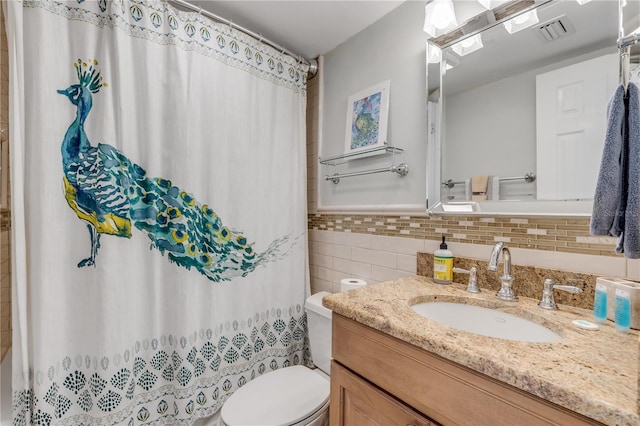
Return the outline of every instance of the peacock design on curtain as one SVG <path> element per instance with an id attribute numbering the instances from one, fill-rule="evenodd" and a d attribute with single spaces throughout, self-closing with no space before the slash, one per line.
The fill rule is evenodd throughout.
<path id="1" fill-rule="evenodd" d="M 168 256 L 169 260 L 187 269 L 195 268 L 210 280 L 216 282 L 229 280 L 239 276 L 244 277 L 260 265 L 283 258 L 291 246 L 291 238 L 287 236 L 274 240 L 264 252 L 256 253 L 247 238 L 239 232 L 226 227 L 213 209 L 206 204 L 201 205 L 192 195 L 182 190 L 167 179 L 147 177 L 145 170 L 109 144 L 100 143 L 95 146 L 91 144 L 85 132 L 84 125 L 92 106 L 92 94 L 98 93 L 102 87 L 107 87 L 100 74 L 97 60 L 84 61 L 80 59 L 74 63 L 79 83 L 57 92 L 64 95 L 77 107 L 76 117 L 67 130 L 61 146 L 66 201 L 80 219 L 86 222 L 90 234 L 91 250 L 90 255 L 78 263 L 78 267 L 95 266 L 102 234 L 131 238 L 133 226 L 147 234 L 151 241 L 151 246 Z"/>

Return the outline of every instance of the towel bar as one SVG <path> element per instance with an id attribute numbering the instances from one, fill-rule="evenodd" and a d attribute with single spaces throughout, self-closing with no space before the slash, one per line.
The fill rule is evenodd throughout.
<path id="1" fill-rule="evenodd" d="M 397 166 L 393 165 L 389 167 L 376 169 L 366 170 L 354 172 L 344 173 L 340 174 L 336 173 L 333 175 L 325 175 L 325 181 L 331 180 L 334 184 L 338 184 L 341 178 L 351 177 L 377 173 L 388 172 L 394 172 L 402 177 L 407 175 L 409 170 L 407 163 L 401 163 Z"/>

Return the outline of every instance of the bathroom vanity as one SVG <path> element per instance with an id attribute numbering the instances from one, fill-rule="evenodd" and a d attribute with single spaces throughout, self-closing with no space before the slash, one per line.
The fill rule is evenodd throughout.
<path id="1" fill-rule="evenodd" d="M 496 299 L 493 292 L 487 291 L 474 295 L 464 291 L 465 286 L 455 284 L 443 287 L 424 277 L 411 277 L 325 297 L 322 303 L 333 311 L 333 359 L 331 379 L 331 425 L 359 424 L 402 425 L 470 424 L 481 425 L 550 424 L 573 425 L 603 424 L 614 425 L 640 425 L 638 410 L 638 335 L 634 330 L 629 334 L 617 333 L 611 321 L 594 331 L 579 329 L 571 324 L 574 319 L 590 319 L 591 311 L 559 305 L 561 310 L 549 311 L 539 308 L 536 300 L 521 297 L 518 302 L 503 302 Z M 542 325 L 560 335 L 561 341 L 553 343 L 533 343 L 493 338 L 457 330 L 421 316 L 412 310 L 410 306 L 431 301 L 442 301 L 475 305 L 510 313 Z"/>

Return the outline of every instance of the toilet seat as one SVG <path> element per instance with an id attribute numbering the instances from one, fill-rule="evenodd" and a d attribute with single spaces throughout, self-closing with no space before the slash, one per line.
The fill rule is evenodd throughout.
<path id="1" fill-rule="evenodd" d="M 224 404 L 221 411 L 221 418 L 224 424 L 231 426 L 238 425 L 257 425 L 290 426 L 298 424 L 306 420 L 311 421 L 313 417 L 327 407 L 329 402 L 329 381 L 305 366 L 292 366 L 266 374 L 251 381 L 235 392 Z"/>

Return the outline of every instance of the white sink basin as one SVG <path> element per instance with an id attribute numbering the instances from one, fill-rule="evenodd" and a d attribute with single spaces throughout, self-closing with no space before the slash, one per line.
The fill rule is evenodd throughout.
<path id="1" fill-rule="evenodd" d="M 514 315 L 495 310 L 467 304 L 443 302 L 429 302 L 413 305 L 412 309 L 417 313 L 423 316 L 456 329 L 485 336 L 523 342 L 544 343 L 558 342 L 562 339 L 560 335 L 541 325 Z"/>

